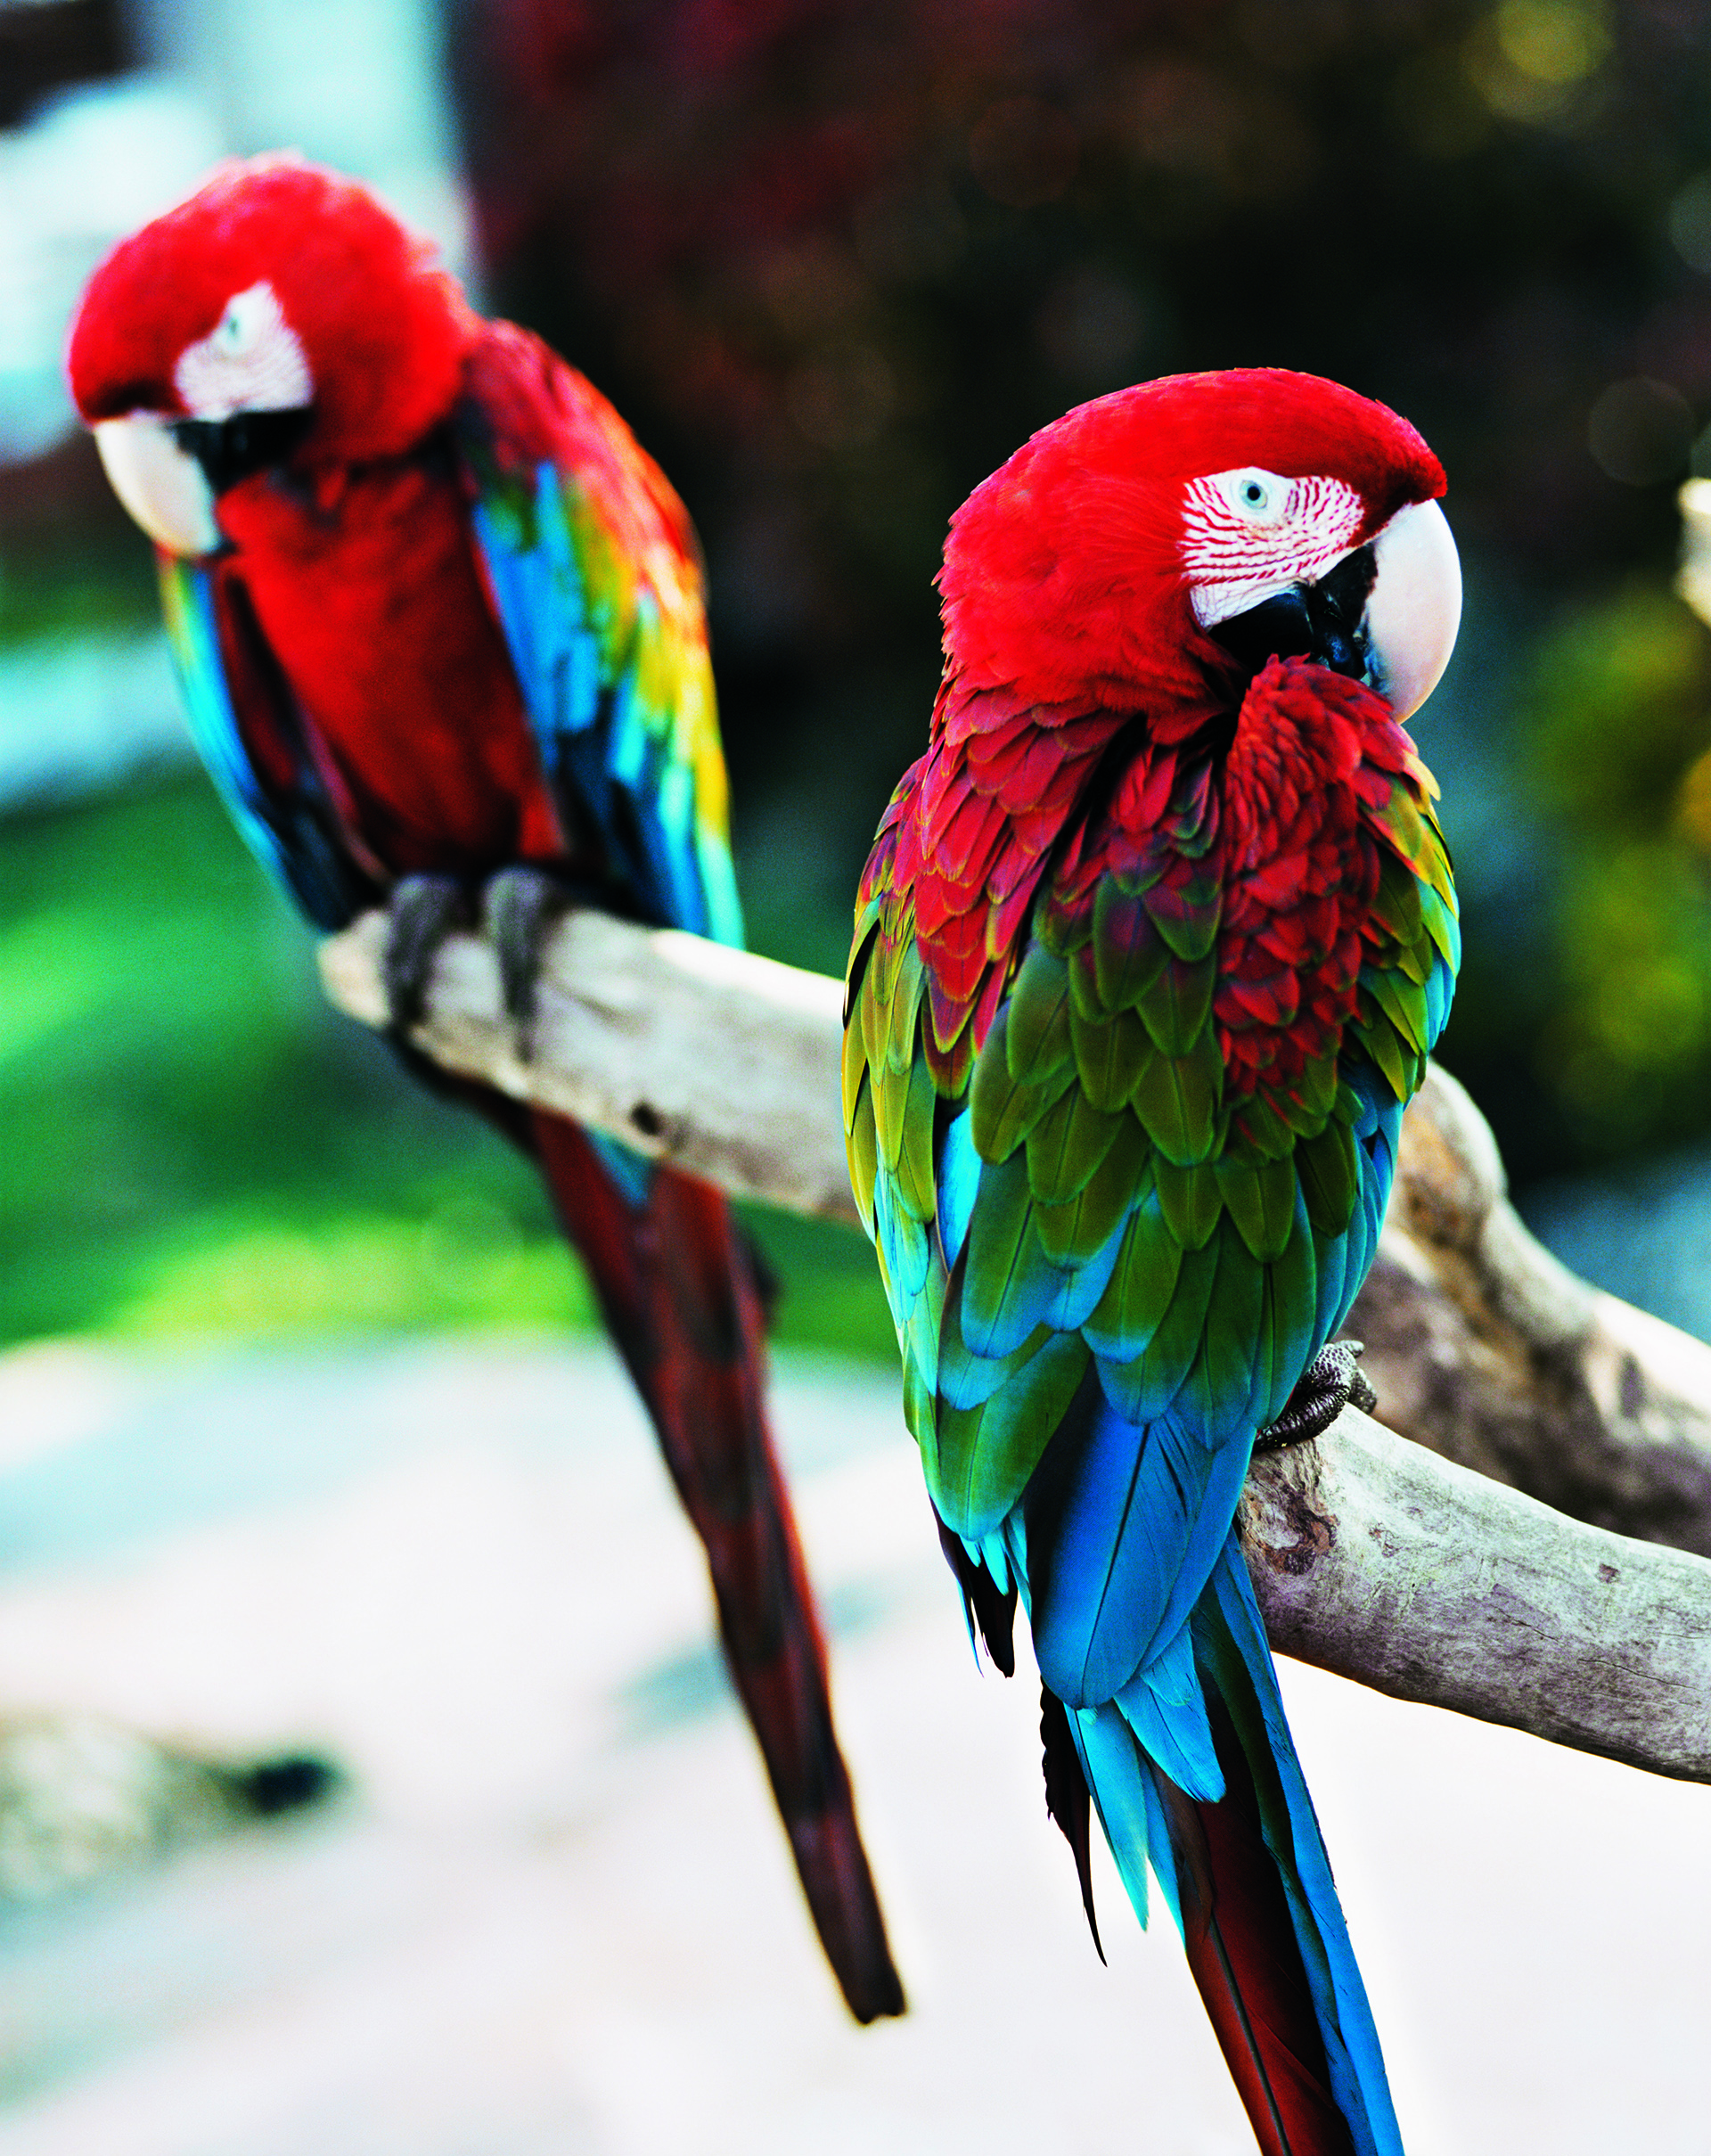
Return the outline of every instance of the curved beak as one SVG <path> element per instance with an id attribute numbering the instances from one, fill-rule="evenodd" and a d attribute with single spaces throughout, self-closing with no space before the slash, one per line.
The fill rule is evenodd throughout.
<path id="1" fill-rule="evenodd" d="M 224 542 L 215 517 L 215 496 L 200 463 L 176 443 L 167 422 L 141 414 L 98 423 L 93 432 L 110 481 L 127 512 L 159 545 L 175 555 L 194 558 L 216 553 Z"/>
<path id="2" fill-rule="evenodd" d="M 1445 669 L 1455 642 L 1461 609 L 1461 578 L 1456 545 L 1437 501 L 1430 500 L 1408 505 L 1397 512 L 1371 542 L 1376 566 L 1364 622 L 1372 685 L 1391 704 L 1398 721 L 1405 721 L 1424 704 Z"/>

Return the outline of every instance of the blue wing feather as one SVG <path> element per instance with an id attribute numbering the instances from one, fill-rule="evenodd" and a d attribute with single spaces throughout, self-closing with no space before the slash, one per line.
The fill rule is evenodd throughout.
<path id="1" fill-rule="evenodd" d="M 164 619 L 193 742 L 228 812 L 252 853 L 316 927 L 331 932 L 342 928 L 376 895 L 375 888 L 352 857 L 307 749 L 283 713 L 273 715 L 274 738 L 290 752 L 294 767 L 291 784 L 283 790 L 266 783 L 245 742 L 224 657 L 215 576 L 209 569 L 161 553 L 159 559 Z"/>
<path id="2" fill-rule="evenodd" d="M 697 806 L 697 775 L 670 732 L 648 725 L 638 693 L 638 675 L 650 638 L 661 633 L 658 604 L 645 587 L 637 592 L 635 627 L 616 655 L 594 615 L 578 564 L 568 488 L 577 483 L 547 460 L 527 477 L 528 498 L 520 512 L 515 473 L 502 480 L 470 461 L 472 529 L 545 772 L 569 829 L 596 831 L 609 870 L 643 917 L 739 947 L 743 939 L 742 918 L 727 840 L 722 829 L 711 828 Z"/>

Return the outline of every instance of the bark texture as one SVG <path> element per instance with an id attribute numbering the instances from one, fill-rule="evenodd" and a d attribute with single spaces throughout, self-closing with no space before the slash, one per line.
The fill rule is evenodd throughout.
<path id="1" fill-rule="evenodd" d="M 1711 1563 L 1584 1525 L 1513 1489 L 1437 1457 L 1350 1408 L 1319 1441 L 1256 1457 L 1238 1519 L 1246 1555 L 1275 1649 L 1403 1699 L 1438 1705 L 1681 1779 L 1711 1781 Z"/>
<path id="2" fill-rule="evenodd" d="M 1530 1236 L 1507 1200 L 1501 1162 L 1489 1128 L 1460 1084 L 1436 1066 L 1404 1120 L 1398 1173 L 1378 1258 L 1347 1328 L 1367 1344 L 1364 1367 L 1388 1426 L 1451 1459 L 1599 1527 L 1711 1556 L 1711 1348 L 1579 1280 Z"/>

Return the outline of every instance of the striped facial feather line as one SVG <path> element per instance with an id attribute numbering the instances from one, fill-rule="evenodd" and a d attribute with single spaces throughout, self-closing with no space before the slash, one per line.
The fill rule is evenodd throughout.
<path id="1" fill-rule="evenodd" d="M 291 327 L 271 284 L 262 281 L 230 299 L 216 330 L 183 351 L 174 373 L 174 385 L 192 417 L 221 422 L 238 413 L 296 410 L 307 406 L 313 399 L 313 381 L 301 343 Z"/>
<path id="2" fill-rule="evenodd" d="M 1318 475 L 1293 479 L 1245 471 L 1195 478 L 1185 488 L 1181 556 L 1188 577 L 1196 618 L 1207 628 L 1240 613 L 1290 583 L 1317 579 L 1348 551 L 1366 513 L 1361 497 L 1342 480 Z M 1240 488 L 1253 481 L 1262 482 L 1269 498 L 1259 512 L 1243 508 Z"/>

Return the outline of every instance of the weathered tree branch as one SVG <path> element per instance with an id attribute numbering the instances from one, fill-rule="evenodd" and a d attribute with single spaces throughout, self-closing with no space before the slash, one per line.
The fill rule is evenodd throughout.
<path id="1" fill-rule="evenodd" d="M 1276 1649 L 1403 1699 L 1437 1704 L 1669 1775 L 1711 1782 L 1711 1567 L 1704 1559 L 1588 1527 L 1517 1491 L 1439 1457 L 1350 1409 L 1320 1441 L 1256 1457 L 1240 1514 L 1243 1545 Z"/>
<path id="2" fill-rule="evenodd" d="M 595 911 L 575 911 L 557 928 L 547 947 L 527 1055 L 504 1009 L 493 947 L 472 935 L 450 938 L 437 959 L 426 1020 L 412 1035 L 413 1045 L 445 1068 L 611 1133 L 641 1152 L 692 1171 L 737 1194 L 859 1228 L 844 1156 L 839 1112 L 842 992 L 838 982 L 677 931 L 645 930 Z M 386 916 L 372 913 L 321 947 L 322 976 L 332 1001 L 376 1029 L 388 1023 L 380 970 Z"/>
<path id="3" fill-rule="evenodd" d="M 1578 1281 L 1532 1240 L 1509 1204 L 1491 1132 L 1457 1083 L 1436 1069 L 1406 1119 L 1399 1174 L 1379 1256 L 1350 1328 L 1368 1340 L 1367 1370 L 1401 1439 L 1351 1410 L 1320 1440 L 1257 1461 L 1242 1510 L 1243 1540 L 1279 1648 L 1402 1697 L 1435 1702 L 1667 1774 L 1711 1781 L 1711 1562 L 1681 1551 L 1711 1553 L 1711 1349 Z M 837 1109 L 841 1000 L 836 982 L 687 937 L 577 912 L 552 938 L 527 1053 L 504 1011 L 492 948 L 476 937 L 455 937 L 442 950 L 415 1045 L 449 1070 L 589 1123 L 733 1190 L 799 1212 L 854 1224 Z M 374 1027 L 387 1021 L 378 968 L 386 924 L 372 914 L 322 947 L 323 975 L 334 1003 Z"/>
<path id="4" fill-rule="evenodd" d="M 1436 1067 L 1405 1119 L 1398 1173 L 1378 1259 L 1352 1315 L 1349 1330 L 1367 1342 L 1366 1368 L 1390 1427 L 1449 1457 L 1576 1517 L 1615 1531 L 1711 1555 L 1711 1348 L 1579 1280 L 1529 1235 L 1507 1200 L 1501 1162 L 1489 1127 L 1458 1083 Z"/>

